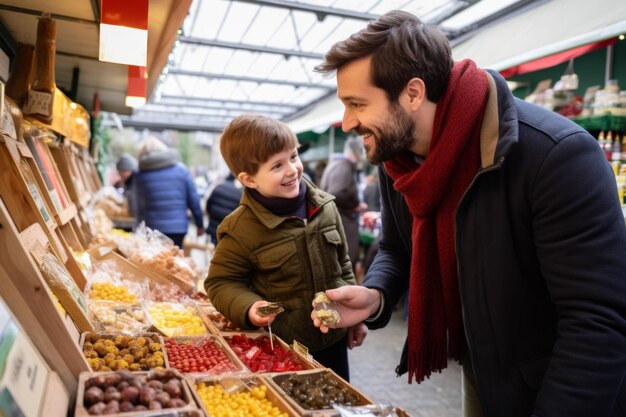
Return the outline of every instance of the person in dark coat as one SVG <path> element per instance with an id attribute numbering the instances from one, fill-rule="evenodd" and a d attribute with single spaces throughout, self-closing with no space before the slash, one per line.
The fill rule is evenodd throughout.
<path id="1" fill-rule="evenodd" d="M 350 259 L 354 270 L 359 259 L 360 248 L 359 243 L 359 215 L 367 209 L 367 205 L 360 201 L 357 177 L 357 166 L 362 150 L 356 138 L 349 138 L 345 141 L 343 154 L 334 155 L 324 170 L 320 182 L 320 188 L 334 196 L 337 207 L 339 211 L 347 239 Z"/>
<path id="2" fill-rule="evenodd" d="M 207 229 L 213 243 L 216 245 L 218 244 L 216 232 L 217 228 L 224 218 L 238 207 L 243 193 L 243 186 L 238 182 L 233 174 L 229 173 L 222 183 L 218 184 L 211 193 L 206 203 L 206 210 L 209 220 Z"/>
<path id="3" fill-rule="evenodd" d="M 478 68 L 472 60 L 453 62 L 449 44 L 443 33 L 406 12 L 392 11 L 369 23 L 366 28 L 333 46 L 318 71 L 337 72 L 338 95 L 345 107 L 342 129 L 360 134 L 370 162 L 378 164 L 382 197 L 380 246 L 362 286 L 347 286 L 325 292 L 338 306 L 342 327 L 366 322 L 372 330 L 388 324 L 393 307 L 408 287 L 409 301 L 407 341 L 397 372 L 419 382 L 445 368 L 449 357 L 463 363 L 464 416 L 507 417 L 593 417 L 625 416 L 626 400 L 626 229 L 617 193 L 616 178 L 598 143 L 588 132 L 567 118 L 514 97 L 499 73 Z M 314 325 L 321 326 L 312 313 Z"/>
<path id="4" fill-rule="evenodd" d="M 119 157 L 116 163 L 116 168 L 119 176 L 119 180 L 113 186 L 119 190 L 122 190 L 123 196 L 125 197 L 128 209 L 128 212 L 131 216 L 135 214 L 136 208 L 135 195 L 133 191 L 133 185 L 134 175 L 138 169 L 138 164 L 136 158 L 127 153 L 125 153 Z"/>
<path id="5" fill-rule="evenodd" d="M 198 196 L 195 185 L 188 170 L 179 160 L 178 154 L 174 149 L 170 149 L 157 138 L 149 136 L 140 143 L 138 151 L 139 171 L 135 174 L 134 185 L 137 210 L 136 215 L 136 225 L 144 220 L 146 226 L 152 229 L 157 230 L 169 237 L 179 249 L 183 247 L 184 238 L 188 230 L 188 223 L 187 210 L 191 211 L 197 230 L 197 236 L 204 235 L 203 217 Z"/>
<path id="6" fill-rule="evenodd" d="M 378 182 L 378 175 L 376 171 L 374 172 L 368 175 L 366 185 L 363 191 L 363 198 L 364 202 L 367 206 L 368 211 L 373 211 L 380 212 L 380 190 Z"/>

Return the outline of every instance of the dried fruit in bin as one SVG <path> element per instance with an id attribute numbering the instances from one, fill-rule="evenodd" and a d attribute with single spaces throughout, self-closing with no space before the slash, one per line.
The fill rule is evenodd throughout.
<path id="1" fill-rule="evenodd" d="M 173 283 L 165 284 L 153 282 L 151 291 L 150 293 L 152 301 L 166 302 L 183 301 L 188 298 L 199 301 L 206 301 L 208 297 L 204 293 L 194 290 L 192 290 L 186 293 L 177 285 Z"/>
<path id="2" fill-rule="evenodd" d="M 146 330 L 151 325 L 146 314 L 141 305 L 135 305 L 121 304 L 113 301 L 103 300 L 89 300 L 89 307 L 91 311 L 100 321 L 107 332 L 124 332 L 133 334 L 140 333 Z"/>
<path id="3" fill-rule="evenodd" d="M 282 390 L 294 400 L 303 408 L 307 410 L 312 410 L 331 409 L 333 403 L 350 406 L 355 405 L 364 405 L 370 402 L 360 397 L 354 390 L 329 371 L 322 371 L 316 373 L 304 374 L 277 375 L 272 378 Z"/>
<path id="4" fill-rule="evenodd" d="M 206 317 L 210 320 L 217 330 L 224 332 L 231 332 L 240 331 L 241 329 L 229 320 L 222 314 L 211 304 L 198 304 L 199 308 Z"/>

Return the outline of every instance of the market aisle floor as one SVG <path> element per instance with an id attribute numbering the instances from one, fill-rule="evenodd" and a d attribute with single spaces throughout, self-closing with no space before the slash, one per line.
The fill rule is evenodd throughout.
<path id="1" fill-rule="evenodd" d="M 450 362 L 447 369 L 440 374 L 435 374 L 421 384 L 408 384 L 406 374 L 398 378 L 395 373 L 395 368 L 399 361 L 406 333 L 406 323 L 403 319 L 402 310 L 398 309 L 393 313 L 391 321 L 384 329 L 370 330 L 364 344 L 360 347 L 349 351 L 351 383 L 374 401 L 387 401 L 406 410 L 414 417 L 461 417 L 461 367 L 455 362 Z"/>

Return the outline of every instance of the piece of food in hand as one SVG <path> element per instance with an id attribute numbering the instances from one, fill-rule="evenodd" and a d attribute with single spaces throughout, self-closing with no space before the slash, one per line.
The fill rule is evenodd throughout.
<path id="1" fill-rule="evenodd" d="M 326 326 L 330 325 L 334 325 L 340 322 L 340 316 L 335 304 L 335 303 L 330 300 L 324 292 L 319 292 L 315 294 L 313 302 L 316 317 L 319 319 L 322 324 Z"/>
<path id="2" fill-rule="evenodd" d="M 257 308 L 256 313 L 260 316 L 264 316 L 262 317 L 268 316 L 274 314 L 278 314 L 284 311 L 284 309 L 282 303 L 276 302 L 272 302 L 265 305 L 261 306 Z"/>

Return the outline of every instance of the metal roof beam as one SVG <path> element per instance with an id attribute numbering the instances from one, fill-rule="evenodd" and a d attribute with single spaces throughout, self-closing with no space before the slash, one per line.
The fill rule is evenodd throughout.
<path id="1" fill-rule="evenodd" d="M 482 29 L 487 26 L 502 19 L 508 19 L 512 17 L 516 14 L 531 7 L 535 7 L 540 4 L 544 3 L 548 0 L 520 0 L 500 10 L 470 24 L 456 31 L 450 31 L 446 33 L 451 42 L 452 48 L 467 38 L 465 37 L 478 29 Z"/>
<path id="2" fill-rule="evenodd" d="M 216 40 L 211 40 L 193 37 L 182 36 L 179 39 L 182 43 L 205 46 L 211 46 L 231 49 L 244 50 L 248 51 L 282 55 L 288 58 L 292 56 L 314 59 L 323 59 L 325 55 L 319 53 L 293 50 L 289 49 L 275 48 L 264 46 L 222 41 Z"/>
<path id="3" fill-rule="evenodd" d="M 186 112 L 181 110 L 177 111 L 173 111 L 164 109 L 153 109 L 142 107 L 134 110 L 134 114 L 164 114 L 175 115 L 177 118 L 189 116 L 190 117 L 201 117 L 218 118 L 229 119 L 237 116 L 247 112 L 246 110 L 228 109 L 222 109 L 229 114 L 217 114 L 209 112 Z M 264 111 L 259 113 L 269 114 L 270 113 L 275 113 L 271 111 Z"/>
<path id="4" fill-rule="evenodd" d="M 334 16 L 359 20 L 363 20 L 367 21 L 376 19 L 381 16 L 373 14 L 344 9 L 335 8 L 295 2 L 280 0 L 230 0 L 235 1 L 250 3 L 257 5 L 281 8 L 285 8 L 291 10 L 310 12 L 316 14 L 318 21 L 323 21 L 328 16 Z"/>
<path id="5" fill-rule="evenodd" d="M 170 69 L 168 72 L 169 75 L 182 75 L 206 78 L 223 79 L 237 81 L 242 81 L 255 82 L 260 84 L 267 83 L 269 84 L 286 85 L 297 87 L 316 88 L 326 90 L 334 89 L 334 87 L 311 83 L 305 82 L 282 80 L 276 80 L 257 77 L 241 76 L 204 72 L 179 69 Z"/>
<path id="6" fill-rule="evenodd" d="M 434 19 L 428 21 L 429 24 L 440 25 L 444 21 L 451 18 L 456 15 L 473 6 L 481 0 L 469 0 L 467 1 L 462 1 L 460 2 L 450 10 L 438 16 Z"/>
<path id="7" fill-rule="evenodd" d="M 161 118 L 157 120 L 143 120 L 137 119 L 127 116 L 120 116 L 123 126 L 127 127 L 146 128 L 157 131 L 169 130 L 192 131 L 203 131 L 217 133 L 222 132 L 226 124 L 209 124 L 181 122 L 181 121 L 175 118 L 171 119 L 165 119 Z"/>
<path id="8" fill-rule="evenodd" d="M 262 101 L 234 100 L 236 99 L 224 99 L 204 97 L 196 97 L 162 94 L 161 99 L 188 100 L 206 102 L 213 102 L 239 104 L 265 105 L 270 106 L 277 106 L 287 108 L 298 108 L 299 106 L 293 104 Z"/>
<path id="9" fill-rule="evenodd" d="M 290 113 L 294 110 L 283 108 L 279 108 L 272 106 L 266 105 L 262 106 L 265 108 L 255 108 L 250 106 L 246 107 L 226 107 L 223 105 L 208 103 L 200 104 L 202 103 L 183 103 L 175 102 L 177 103 L 159 101 L 161 102 L 154 102 L 148 103 L 149 105 L 162 106 L 167 106 L 180 108 L 189 107 L 187 108 L 210 109 L 227 110 L 248 112 L 257 111 L 262 112 L 264 111 L 269 112 L 280 113 L 285 114 Z"/>

